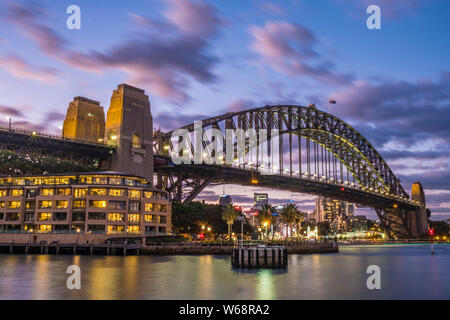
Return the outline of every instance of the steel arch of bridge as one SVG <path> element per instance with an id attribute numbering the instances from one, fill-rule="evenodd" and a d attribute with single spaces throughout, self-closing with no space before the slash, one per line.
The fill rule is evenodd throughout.
<path id="1" fill-rule="evenodd" d="M 217 117 L 213 117 L 202 121 L 202 125 L 204 132 L 209 128 L 215 128 L 220 130 L 224 133 L 226 129 L 279 129 L 280 154 L 285 155 L 280 158 L 279 164 L 272 164 L 276 174 L 310 180 L 317 180 L 356 188 L 361 190 L 408 201 L 409 196 L 382 157 L 376 150 L 359 132 L 337 117 L 312 107 L 282 105 L 278 106 L 268 106 L 238 112 L 228 113 Z M 240 160 L 232 166 L 258 172 L 264 164 L 258 162 L 257 158 L 253 161 Z M 161 137 L 159 154 L 166 152 L 161 146 L 166 146 L 168 153 L 172 152 L 173 144 L 171 138 L 173 131 L 169 131 Z M 181 128 L 193 133 L 194 129 L 194 123 Z M 180 199 L 180 195 L 176 195 L 174 199 Z M 193 198 L 187 194 L 185 198 Z M 190 190 L 197 194 L 197 190 Z M 185 192 L 189 189 L 182 188 Z"/>
<path id="2" fill-rule="evenodd" d="M 262 167 L 267 164 L 259 162 L 258 151 L 254 159 L 250 158 L 253 151 L 250 146 L 246 145 L 244 154 L 238 155 L 234 164 L 209 165 L 186 164 L 155 167 L 158 187 L 166 189 L 174 201 L 187 202 L 192 200 L 211 183 L 251 185 L 256 181 L 257 186 L 321 195 L 360 204 L 374 208 L 389 237 L 411 237 L 413 219 L 407 213 L 425 206 L 417 201 L 412 201 L 380 154 L 359 132 L 342 120 L 317 108 L 289 105 L 268 106 L 230 113 L 202 120 L 202 133 L 207 132 L 209 128 L 219 129 L 224 137 L 226 129 L 265 129 L 269 132 L 273 129 L 277 129 L 281 156 L 278 163 L 270 163 L 274 175 L 260 175 Z M 174 130 L 166 133 L 156 133 L 155 138 L 155 147 L 156 155 L 170 157 L 174 152 L 174 148 L 182 139 L 173 139 Z M 192 159 L 194 154 L 193 136 L 195 123 L 177 129 L 189 132 L 189 155 Z M 237 146 L 236 141 L 232 150 L 227 150 L 224 144 L 224 160 L 228 151 L 236 154 Z M 208 149 L 208 144 L 203 141 L 203 148 Z M 260 150 L 260 141 L 254 149 Z"/>

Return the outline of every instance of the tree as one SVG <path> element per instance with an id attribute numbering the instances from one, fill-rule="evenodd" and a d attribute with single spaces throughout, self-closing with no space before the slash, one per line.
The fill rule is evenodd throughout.
<path id="1" fill-rule="evenodd" d="M 301 227 L 301 223 L 307 215 L 307 213 L 299 210 L 295 210 L 297 211 L 293 212 L 293 219 L 297 227 L 297 243 L 299 242 L 299 238 Z"/>
<path id="2" fill-rule="evenodd" d="M 228 231 L 229 239 L 231 239 L 231 228 L 233 224 L 237 217 L 237 213 L 233 206 L 231 205 L 227 205 L 224 209 L 222 215 L 222 220 L 226 222 L 228 226 Z"/>
<path id="3" fill-rule="evenodd" d="M 298 215 L 299 209 L 298 211 L 297 206 L 291 203 L 285 206 L 284 206 L 280 213 L 280 217 L 282 222 L 285 223 L 290 231 L 290 236 L 292 240 L 292 225 L 296 222 L 296 218 Z"/>
<path id="4" fill-rule="evenodd" d="M 267 225 L 271 225 L 276 223 L 276 217 L 272 214 L 274 210 L 274 206 L 273 208 L 270 204 L 264 204 L 261 209 L 262 210 L 259 210 L 257 219 L 259 224 L 261 228 L 266 226 L 263 225 L 267 222 Z M 273 233 L 272 236 L 273 238 Z"/>

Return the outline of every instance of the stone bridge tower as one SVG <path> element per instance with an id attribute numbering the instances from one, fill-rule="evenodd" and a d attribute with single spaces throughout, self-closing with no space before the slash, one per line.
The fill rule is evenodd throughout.
<path id="1" fill-rule="evenodd" d="M 427 218 L 427 211 L 426 206 L 425 197 L 422 185 L 420 182 L 414 182 L 412 185 L 411 200 L 418 201 L 421 207 L 415 212 L 416 216 L 416 229 L 418 234 L 423 234 L 427 232 L 429 228 Z"/>
<path id="2" fill-rule="evenodd" d="M 111 159 L 108 167 L 112 170 L 123 172 L 145 177 L 151 183 L 153 183 L 153 124 L 149 99 L 144 90 L 125 84 L 121 84 L 113 92 L 107 114 L 105 130 L 105 141 L 107 144 L 117 146 L 117 150 Z"/>
<path id="3" fill-rule="evenodd" d="M 103 142 L 105 131 L 105 116 L 103 108 L 98 101 L 96 101 L 83 97 L 78 96 L 71 102 L 70 102 L 64 122 L 62 136 L 65 138 L 93 142 Z"/>

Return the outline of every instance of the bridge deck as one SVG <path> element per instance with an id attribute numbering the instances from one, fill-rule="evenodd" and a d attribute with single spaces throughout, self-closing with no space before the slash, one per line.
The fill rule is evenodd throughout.
<path id="1" fill-rule="evenodd" d="M 21 129 L 5 127 L 0 127 L 0 140 L 2 143 L 3 147 L 19 149 L 30 148 L 37 150 L 44 151 L 49 154 L 62 153 L 68 153 L 75 154 L 86 157 L 92 157 L 102 159 L 108 158 L 115 148 L 102 143 L 95 143 L 64 138 L 59 136 Z"/>
<path id="2" fill-rule="evenodd" d="M 417 209 L 419 206 L 409 201 L 399 198 L 366 191 L 358 188 L 347 185 L 335 184 L 328 181 L 322 181 L 318 178 L 301 178 L 288 175 L 257 175 L 258 184 L 252 184 L 251 172 L 248 170 L 232 167 L 205 165 L 190 165 L 182 164 L 177 166 L 157 167 L 154 170 L 162 172 L 174 172 L 178 170 L 181 172 L 195 172 L 207 176 L 209 175 L 214 176 L 212 184 L 233 184 L 245 186 L 262 187 L 294 192 L 325 196 L 338 200 L 347 201 L 369 207 L 382 209 L 390 207 L 396 204 L 406 209 Z"/>

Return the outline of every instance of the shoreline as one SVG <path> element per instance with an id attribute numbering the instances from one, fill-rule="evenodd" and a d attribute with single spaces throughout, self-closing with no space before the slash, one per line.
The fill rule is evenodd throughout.
<path id="1" fill-rule="evenodd" d="M 192 245 L 165 245 L 143 246 L 139 244 L 99 244 L 59 243 L 41 244 L 19 243 L 0 243 L 0 254 L 20 254 L 31 255 L 36 254 L 59 255 L 93 255 L 116 256 L 139 255 L 231 255 L 234 246 L 210 245 L 212 246 Z M 306 244 L 290 245 L 286 246 L 288 254 L 305 254 L 328 253 L 335 253 L 339 252 L 339 247 L 335 246 L 331 243 L 317 243 L 313 244 Z"/>

